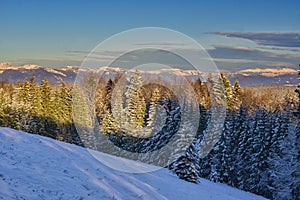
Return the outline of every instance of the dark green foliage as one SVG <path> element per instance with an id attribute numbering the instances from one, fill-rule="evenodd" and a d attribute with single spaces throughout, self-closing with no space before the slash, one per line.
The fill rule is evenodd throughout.
<path id="1" fill-rule="evenodd" d="M 174 171 L 179 178 L 189 182 L 196 183 L 198 183 L 198 169 L 197 169 L 195 160 L 192 160 L 190 156 L 186 155 L 181 157 L 180 157 L 173 165 L 170 169 L 170 170 Z"/>
<path id="2" fill-rule="evenodd" d="M 10 127 L 16 129 L 57 139 L 81 145 L 81 141 L 77 135 L 72 118 L 72 102 L 71 91 L 64 82 L 55 90 L 51 88 L 46 78 L 42 81 L 41 85 L 36 85 L 34 77 L 31 77 L 29 83 L 26 78 L 23 83 L 19 81 L 16 85 L 10 84 L 6 87 L 0 89 L 1 94 L 0 103 L 0 125 Z"/>

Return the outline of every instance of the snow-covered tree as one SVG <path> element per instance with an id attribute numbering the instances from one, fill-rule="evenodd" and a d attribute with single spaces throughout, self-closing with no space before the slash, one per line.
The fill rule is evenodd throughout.
<path id="1" fill-rule="evenodd" d="M 294 144 L 295 138 L 295 133 L 292 129 L 292 126 L 288 126 L 288 114 L 280 112 L 277 116 L 276 125 L 274 134 L 278 138 L 272 143 L 272 147 L 268 161 L 269 166 L 266 172 L 268 176 L 268 180 L 265 184 L 265 188 L 261 188 L 261 192 L 263 192 L 263 195 L 269 198 L 276 199 L 292 199 L 292 190 L 293 184 L 297 181 L 296 177 L 292 176 L 294 168 L 296 153 Z"/>
<path id="2" fill-rule="evenodd" d="M 133 75 L 130 79 L 127 88 L 125 95 L 126 97 L 126 107 L 125 111 L 126 113 L 126 117 L 128 118 L 130 126 L 136 126 L 137 128 L 141 128 L 144 124 L 145 116 L 145 112 L 146 106 L 144 98 L 143 99 L 141 91 L 142 83 L 142 78 L 139 72 L 139 71 L 136 70 Z"/>
<path id="3" fill-rule="evenodd" d="M 221 72 L 222 83 L 223 81 L 224 90 L 226 98 L 226 103 L 227 107 L 229 110 L 232 109 L 233 105 L 233 93 L 229 79 L 222 73 Z"/>
<path id="4" fill-rule="evenodd" d="M 238 81 L 239 80 L 235 80 L 234 85 L 232 91 L 232 105 L 233 109 L 238 110 L 242 102 L 241 101 L 241 96 L 242 92 L 241 87 Z"/>
<path id="5" fill-rule="evenodd" d="M 147 120 L 147 126 L 154 128 L 153 125 L 154 127 L 156 122 L 155 120 L 158 109 L 158 102 L 160 98 L 160 92 L 157 86 L 152 93 L 151 99 L 150 99 L 149 116 Z"/>
<path id="6" fill-rule="evenodd" d="M 193 103 L 188 97 L 184 98 L 184 99 L 181 111 L 181 117 L 182 121 L 181 122 L 180 127 L 177 133 L 181 136 L 176 143 L 179 147 L 175 152 L 175 154 L 182 154 L 170 167 L 171 170 L 178 175 L 178 177 L 184 180 L 191 182 L 197 183 L 199 177 L 198 175 L 200 167 L 199 166 L 199 161 L 200 157 L 199 156 L 200 144 L 201 138 L 197 136 L 197 130 L 195 125 L 198 121 L 194 121 L 199 118 L 193 114 L 195 109 Z M 189 145 L 185 150 L 184 147 Z M 181 151 L 186 150 L 183 152 Z"/>
<path id="7" fill-rule="evenodd" d="M 293 159 L 291 165 L 292 163 L 292 172 L 291 177 L 292 175 L 293 182 L 290 188 L 291 188 L 291 195 L 292 199 L 296 199 L 295 200 L 300 198 L 300 119 L 298 119 L 297 125 L 294 132 L 295 134 L 294 138 L 291 139 L 294 139 L 295 157 Z"/>
<path id="8" fill-rule="evenodd" d="M 251 141 L 251 137 L 249 123 L 250 119 L 245 107 L 241 105 L 238 113 L 236 114 L 235 119 L 234 135 L 235 135 L 233 139 L 235 144 L 231 144 L 234 146 L 233 154 L 235 158 L 234 157 L 235 160 L 231 167 L 232 168 L 231 172 L 229 176 L 231 182 L 230 184 L 241 189 L 245 188 L 244 187 L 244 172 L 245 168 L 248 164 L 246 159 L 250 159 L 251 155 L 248 154 L 247 147 L 248 149 L 247 142 L 248 140 Z"/>
<path id="9" fill-rule="evenodd" d="M 117 88 L 115 88 L 114 96 L 112 96 L 112 112 L 113 122 L 112 127 L 116 132 L 120 132 L 125 131 L 125 127 L 127 122 L 126 119 L 124 105 L 124 96 L 123 96 L 125 84 L 120 83 Z"/>

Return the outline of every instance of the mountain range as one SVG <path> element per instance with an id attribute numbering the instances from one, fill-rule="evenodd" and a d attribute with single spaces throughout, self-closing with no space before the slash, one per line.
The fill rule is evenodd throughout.
<path id="1" fill-rule="evenodd" d="M 36 83 L 39 83 L 46 77 L 51 84 L 55 84 L 59 83 L 63 80 L 65 82 L 70 83 L 75 81 L 78 72 L 81 68 L 78 66 L 67 66 L 60 68 L 56 68 L 44 67 L 37 65 L 33 65 L 29 64 L 20 66 L 16 66 L 11 63 L 6 62 L 2 62 L 0 65 L 0 82 L 11 82 L 15 83 L 19 80 L 23 81 L 26 77 L 28 80 L 31 76 L 35 76 Z M 228 71 L 224 72 L 233 84 L 234 80 L 238 80 L 241 86 L 268 85 L 275 84 L 290 85 L 294 85 L 298 84 L 298 74 L 297 70 L 289 68 L 272 68 L 262 69 L 259 68 L 255 69 L 248 69 L 234 72 Z M 194 79 L 204 74 L 195 70 L 169 69 L 161 69 L 159 70 L 141 71 L 142 74 L 152 75 L 154 76 L 159 75 L 164 77 L 173 76 L 171 75 L 181 76 Z M 134 71 L 135 70 L 128 70 L 120 68 L 106 67 L 102 67 L 98 70 L 104 77 L 109 78 L 126 73 Z"/>

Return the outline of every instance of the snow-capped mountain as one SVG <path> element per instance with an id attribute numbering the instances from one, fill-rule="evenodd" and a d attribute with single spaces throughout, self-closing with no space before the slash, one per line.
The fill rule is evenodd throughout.
<path id="1" fill-rule="evenodd" d="M 63 68 L 56 69 L 37 65 L 30 65 L 14 66 L 13 64 L 5 62 L 6 63 L 0 63 L 0 81 L 4 81 L 16 83 L 18 80 L 23 81 L 26 77 L 29 81 L 30 76 L 35 76 L 35 79 L 37 83 L 41 83 L 45 76 L 48 79 L 51 84 L 61 83 L 62 80 L 66 82 L 72 82 L 75 80 L 79 67 L 73 66 L 72 67 L 68 66 Z"/>
<path id="2" fill-rule="evenodd" d="M 114 170 L 103 164 L 92 156 L 87 149 L 75 145 L 62 142 L 36 135 L 26 133 L 3 127 L 0 130 L 0 199 L 6 200 L 23 199 L 63 200 L 72 199 L 76 200 L 91 199 L 100 200 L 113 199 L 117 200 L 121 199 L 136 200 L 134 199 L 156 200 L 163 199 L 182 200 L 180 199 L 194 200 L 198 199 L 205 200 L 211 199 L 216 200 L 261 200 L 265 198 L 221 184 L 211 182 L 207 180 L 201 179 L 199 184 L 194 184 L 181 180 L 166 169 L 162 169 L 152 172 L 139 174 L 127 173 Z M 110 156 L 96 151 L 97 157 L 101 157 Z M 113 156 L 110 160 L 114 162 L 119 161 Z M 139 163 L 135 163 L 142 167 L 146 164 Z"/>
<path id="3" fill-rule="evenodd" d="M 23 69 L 28 70 L 38 69 L 42 67 L 38 65 L 28 64 L 20 66 L 14 66 L 12 63 L 6 62 L 2 63 L 0 63 L 0 71 L 2 71 L 3 73 L 3 71 L 11 69 L 12 70 L 19 70 Z"/>
<path id="4" fill-rule="evenodd" d="M 226 74 L 231 81 L 232 82 L 237 79 L 242 86 L 248 86 L 259 85 L 266 84 L 264 85 L 275 84 L 282 84 L 295 85 L 299 83 L 298 78 L 298 74 L 297 70 L 289 68 L 267 68 L 265 69 L 258 68 L 254 69 L 247 69 L 235 72 L 231 72 L 227 73 Z"/>
<path id="5" fill-rule="evenodd" d="M 257 68 L 255 69 L 247 69 L 236 72 L 236 74 L 240 74 L 245 76 L 249 76 L 254 74 L 266 76 L 273 77 L 271 76 L 276 76 L 286 74 L 292 74 L 297 73 L 297 70 L 289 68 L 281 68 L 275 69 L 269 68 L 263 69 Z"/>
<path id="6" fill-rule="evenodd" d="M 79 66 L 68 66 L 60 68 L 54 68 L 44 67 L 36 65 L 30 65 L 14 66 L 13 64 L 6 62 L 0 64 L 0 81 L 14 82 L 21 81 L 25 78 L 29 79 L 31 76 L 35 76 L 36 82 L 40 83 L 45 76 L 48 79 L 50 83 L 54 84 L 56 83 L 60 83 L 62 80 L 66 82 L 73 82 L 80 68 Z M 248 69 L 235 72 L 224 72 L 228 77 L 232 83 L 237 79 L 242 86 L 247 86 L 267 84 L 285 84 L 294 85 L 298 84 L 298 80 L 297 71 L 293 69 L 289 68 L 276 68 L 262 69 L 256 68 L 258 69 Z M 202 73 L 195 70 L 169 69 L 162 69 L 158 70 L 154 70 L 144 71 L 140 70 L 142 75 L 150 76 L 161 76 L 167 78 L 171 78 L 175 76 L 182 77 L 190 79 L 194 79 L 199 78 L 199 74 L 201 76 L 207 77 L 207 73 L 206 75 Z M 114 67 L 100 67 L 98 71 L 101 75 L 108 79 L 111 78 L 128 73 L 133 73 L 135 69 L 128 70 L 120 68 Z"/>

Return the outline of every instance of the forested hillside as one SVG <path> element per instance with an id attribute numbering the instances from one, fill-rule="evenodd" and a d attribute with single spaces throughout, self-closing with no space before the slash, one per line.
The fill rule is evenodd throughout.
<path id="1" fill-rule="evenodd" d="M 237 81 L 232 85 L 223 73 L 220 77 L 220 81 L 224 87 L 226 110 L 226 115 L 221 138 L 207 156 L 203 157 L 199 156 L 201 143 L 206 133 L 211 128 L 212 108 L 212 98 L 209 89 L 213 83 L 209 79 L 206 83 L 199 80 L 187 80 L 194 92 L 196 97 L 176 96 L 173 91 L 158 84 L 151 84 L 143 85 L 142 77 L 137 70 L 129 80 L 117 76 L 110 79 L 100 79 L 96 88 L 94 106 L 93 111 L 97 117 L 99 131 L 109 136 L 110 140 L 116 145 L 127 151 L 142 153 L 159 149 L 171 140 L 176 133 L 180 132 L 189 137 L 191 132 L 196 131 L 196 135 L 192 138 L 192 142 L 185 152 L 178 152 L 178 159 L 167 167 L 180 177 L 179 178 L 192 182 L 197 183 L 200 177 L 223 183 L 273 199 L 299 199 L 300 183 L 300 125 L 297 93 L 293 91 L 297 88 L 278 86 L 267 90 L 248 87 L 241 87 Z M 75 101 L 81 101 L 80 109 L 85 110 L 91 105 L 84 105 L 85 100 L 80 95 L 76 85 L 67 85 L 63 82 L 59 85 L 50 85 L 47 79 L 43 80 L 41 84 L 36 84 L 34 76 L 14 84 L 2 83 L 0 91 L 0 126 L 4 126 L 65 141 L 97 150 L 102 150 L 95 135 L 79 136 L 76 130 L 74 120 L 72 116 L 72 105 L 76 96 Z M 88 123 L 83 111 L 80 124 L 84 127 Z M 199 122 L 195 121 L 198 115 L 200 118 Z M 189 115 L 182 115 L 182 113 L 189 113 Z M 123 80 L 124 84 L 118 84 Z"/>

